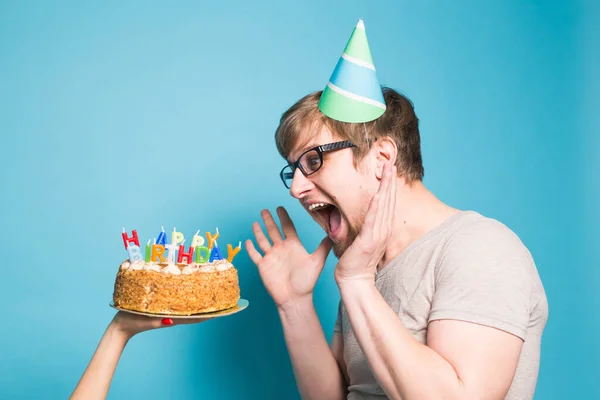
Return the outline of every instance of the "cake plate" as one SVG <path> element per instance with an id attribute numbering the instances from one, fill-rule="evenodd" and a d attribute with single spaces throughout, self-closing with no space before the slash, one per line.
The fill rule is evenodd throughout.
<path id="1" fill-rule="evenodd" d="M 212 318 L 228 316 L 239 312 L 243 310 L 248 307 L 249 301 L 245 299 L 239 299 L 237 305 L 228 309 L 212 312 L 202 313 L 187 315 L 166 314 L 148 313 L 131 310 L 126 309 L 115 306 L 114 303 L 110 303 L 110 308 L 111 307 L 124 312 L 151 317 L 179 319 L 208 319 Z"/>

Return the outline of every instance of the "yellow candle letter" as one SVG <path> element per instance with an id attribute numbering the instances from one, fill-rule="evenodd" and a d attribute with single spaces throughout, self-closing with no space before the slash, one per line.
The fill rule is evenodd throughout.
<path id="1" fill-rule="evenodd" d="M 227 245 L 228 253 L 228 257 L 227 259 L 230 264 L 241 249 L 241 242 L 236 248 L 232 248 L 231 244 L 229 244 Z"/>
<path id="2" fill-rule="evenodd" d="M 166 248 L 162 245 L 158 244 L 154 244 L 153 246 L 152 244 L 152 250 L 151 261 L 154 262 L 158 261 L 160 258 L 160 263 L 165 261 L 163 256 L 165 249 Z"/>
<path id="3" fill-rule="evenodd" d="M 215 236 L 212 236 L 210 232 L 206 232 L 208 240 L 208 248 L 211 249 L 212 249 L 213 246 L 215 241 L 219 236 L 219 233 L 216 233 Z"/>

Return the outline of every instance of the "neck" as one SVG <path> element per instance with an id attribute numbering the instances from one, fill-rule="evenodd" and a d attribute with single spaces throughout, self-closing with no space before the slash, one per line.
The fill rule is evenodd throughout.
<path id="1" fill-rule="evenodd" d="M 422 182 L 415 182 L 410 185 L 405 184 L 403 178 L 399 178 L 395 210 L 395 216 L 393 226 L 392 238 L 387 248 L 379 268 L 380 269 L 387 264 L 411 244 L 455 214 L 461 211 L 447 205 L 442 202 L 425 187 Z"/>

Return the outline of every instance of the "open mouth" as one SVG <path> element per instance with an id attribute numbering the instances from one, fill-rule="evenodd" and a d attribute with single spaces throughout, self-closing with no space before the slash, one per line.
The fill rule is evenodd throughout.
<path id="1" fill-rule="evenodd" d="M 309 206 L 308 209 L 309 212 L 317 216 L 317 219 L 323 222 L 326 228 L 328 235 L 333 238 L 337 234 L 340 229 L 341 225 L 341 214 L 338 208 L 331 204 L 325 203 L 314 203 Z"/>

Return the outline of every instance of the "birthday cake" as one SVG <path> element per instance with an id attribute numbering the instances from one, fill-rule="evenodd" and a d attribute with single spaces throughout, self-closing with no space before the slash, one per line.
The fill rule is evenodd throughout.
<path id="1" fill-rule="evenodd" d="M 235 248 L 228 244 L 228 258 L 223 258 L 217 243 L 218 232 L 214 235 L 207 231 L 207 240 L 196 232 L 188 249 L 184 245 L 185 239 L 183 234 L 173 229 L 171 243 L 167 243 L 166 234 L 163 229 L 154 241 L 149 240 L 145 247 L 145 258 L 142 254 L 137 232 L 133 230 L 130 237 L 123 228 L 123 241 L 129 257 L 121 263 L 115 279 L 113 298 L 114 305 L 119 308 L 153 314 L 170 315 L 188 315 L 218 311 L 235 307 L 241 296 L 237 271 L 231 262 L 241 248 L 241 243 Z"/>

